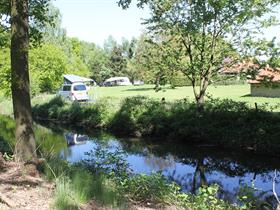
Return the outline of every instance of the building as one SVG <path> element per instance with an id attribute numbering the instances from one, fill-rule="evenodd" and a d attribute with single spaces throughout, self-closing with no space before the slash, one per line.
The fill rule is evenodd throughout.
<path id="1" fill-rule="evenodd" d="M 247 75 L 251 72 L 253 72 L 259 69 L 259 65 L 254 63 L 252 60 L 245 60 L 235 63 L 230 59 L 228 59 L 224 61 L 224 65 L 223 67 L 219 72 L 221 76 L 231 77 L 235 77 L 237 81 L 238 80 L 239 80 L 242 75 Z"/>
<path id="2" fill-rule="evenodd" d="M 280 68 L 276 68 L 274 69 L 270 67 L 267 64 L 267 66 L 259 70 L 256 75 L 255 78 L 248 81 L 251 87 L 251 95 L 253 96 L 272 97 L 280 97 Z"/>

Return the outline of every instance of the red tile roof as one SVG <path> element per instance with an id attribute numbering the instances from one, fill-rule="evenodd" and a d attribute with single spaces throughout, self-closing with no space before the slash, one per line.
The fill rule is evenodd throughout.
<path id="1" fill-rule="evenodd" d="M 280 82 L 280 68 L 276 68 L 274 69 L 267 65 L 267 66 L 259 70 L 257 75 L 256 75 L 255 79 L 249 80 L 248 82 L 252 84 L 256 84 L 264 82 Z"/>
<path id="2" fill-rule="evenodd" d="M 220 72 L 220 73 L 227 74 L 232 74 L 245 73 L 251 70 L 255 70 L 259 68 L 259 65 L 254 63 L 253 61 L 249 60 L 244 61 L 236 63 L 237 64 L 230 65 L 230 61 L 231 62 L 229 58 L 229 61 L 225 61 L 224 66 Z M 227 65 L 228 63 L 229 65 Z"/>

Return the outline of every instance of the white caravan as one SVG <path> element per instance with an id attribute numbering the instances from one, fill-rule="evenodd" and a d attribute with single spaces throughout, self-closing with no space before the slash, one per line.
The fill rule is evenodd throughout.
<path id="1" fill-rule="evenodd" d="M 125 86 L 132 85 L 132 84 L 129 79 L 128 77 L 112 77 L 104 81 L 103 85 L 106 86 Z"/>

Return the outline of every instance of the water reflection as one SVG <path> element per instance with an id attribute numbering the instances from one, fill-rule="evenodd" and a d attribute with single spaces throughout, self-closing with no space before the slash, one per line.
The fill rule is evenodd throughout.
<path id="1" fill-rule="evenodd" d="M 75 144 L 68 148 L 71 150 L 66 158 L 68 161 L 79 161 L 85 158 L 84 153 L 96 148 L 101 144 L 102 148 L 109 147 L 111 152 L 115 148 L 120 148 L 127 154 L 126 159 L 134 173 L 144 173 L 148 174 L 154 171 L 160 171 L 166 178 L 179 184 L 184 191 L 196 193 L 199 187 L 203 185 L 210 185 L 214 183 L 219 184 L 220 188 L 219 197 L 232 202 L 237 202 L 237 196 L 244 186 L 253 186 L 256 188 L 255 195 L 270 203 L 274 201 L 272 193 L 273 168 L 280 169 L 279 159 L 275 158 L 260 157 L 254 155 L 237 153 L 206 148 L 198 148 L 185 146 L 146 142 L 142 140 L 118 139 L 112 137 L 104 141 L 98 139 L 98 137 L 88 137 L 78 134 L 68 133 L 64 135 L 67 140 L 79 137 L 84 145 Z M 280 188 L 278 184 L 276 191 L 280 194 Z M 277 183 L 279 183 L 280 177 L 277 178 Z"/>
<path id="2" fill-rule="evenodd" d="M 280 162 L 279 158 L 275 158 L 258 156 L 248 153 L 220 150 L 212 148 L 196 147 L 183 145 L 163 143 L 158 141 L 154 142 L 150 140 L 128 139 L 118 139 L 109 134 L 101 132 L 91 133 L 85 136 L 85 133 L 72 130 L 71 132 L 66 131 L 55 126 L 55 131 L 38 125 L 35 127 L 38 143 L 43 151 L 52 151 L 58 154 L 62 158 L 71 162 L 76 162 L 86 158 L 85 153 L 98 148 L 107 148 L 111 152 L 118 148 L 122 150 L 126 153 L 126 160 L 130 166 L 134 173 L 144 173 L 148 174 L 154 171 L 159 171 L 168 179 L 177 183 L 186 191 L 195 193 L 201 185 L 210 185 L 214 183 L 219 184 L 220 188 L 219 197 L 236 203 L 236 198 L 242 187 L 253 186 L 258 189 L 255 193 L 255 195 L 270 203 L 275 202 L 272 191 L 272 184 L 274 173 L 274 169 L 280 170 Z M 9 120 L 0 118 L 0 145 L 6 142 L 10 143 L 13 136 L 13 124 Z M 280 177 L 278 174 L 276 190 L 280 196 Z"/>
<path id="3" fill-rule="evenodd" d="M 64 136 L 67 142 L 68 147 L 69 146 L 74 145 L 86 144 L 87 140 L 88 142 L 89 140 L 88 136 L 74 133 L 66 133 Z"/>

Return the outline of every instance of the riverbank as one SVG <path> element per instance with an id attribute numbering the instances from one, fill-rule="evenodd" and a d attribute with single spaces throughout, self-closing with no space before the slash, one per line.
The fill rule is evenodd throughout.
<path id="1" fill-rule="evenodd" d="M 115 178 L 108 174 L 90 173 L 90 170 L 81 165 L 68 165 L 59 160 L 48 160 L 51 162 L 44 162 L 42 166 L 38 165 L 17 163 L 12 161 L 5 161 L 1 153 L 0 156 L 0 176 L 0 210 L 11 210 L 15 209 L 20 210 L 34 209 L 47 210 L 51 209 L 64 210 L 84 210 L 93 209 L 100 210 L 118 209 L 145 210 L 152 210 L 159 209 L 163 210 L 204 209 L 207 205 L 211 210 L 214 206 L 220 209 L 240 209 L 214 197 L 217 193 L 217 187 L 212 186 L 202 189 L 201 193 L 196 196 L 187 195 L 179 192 L 179 188 L 173 184 L 169 184 L 160 177 L 160 175 L 153 174 L 149 176 L 142 175 L 124 179 L 119 176 Z M 55 180 L 51 179 L 51 176 L 55 176 Z M 40 173 L 36 168 L 41 168 Z M 122 184 L 118 187 L 116 184 Z"/>
<path id="2" fill-rule="evenodd" d="M 213 151 L 213 154 L 222 155 L 216 158 L 211 155 L 209 151 L 183 148 L 179 145 L 167 146 L 169 151 L 164 152 L 164 148 L 154 145 L 140 146 L 144 141 L 134 142 L 123 139 L 118 147 L 117 141 L 111 141 L 115 138 L 109 134 L 101 133 L 91 139 L 83 135 L 76 134 L 74 130 L 64 130 L 56 126 L 53 133 L 48 129 L 34 124 L 35 133 L 37 138 L 38 152 L 49 160 L 40 169 L 45 178 L 55 184 L 53 192 L 52 203 L 55 203 L 63 210 L 70 206 L 86 206 L 91 203 L 93 198 L 105 208 L 118 209 L 126 209 L 137 206 L 153 209 L 169 209 L 171 204 L 173 208 L 200 209 L 240 209 L 228 203 L 235 203 L 242 198 L 239 193 L 230 201 L 225 202 L 221 200 L 223 194 L 234 193 L 225 187 L 223 182 L 227 183 L 226 174 L 230 176 L 232 181 L 233 176 L 239 176 L 241 180 L 247 179 L 242 174 L 252 174 L 247 177 L 254 177 L 258 179 L 262 177 L 270 177 L 269 171 L 280 166 L 272 164 L 273 160 L 260 159 L 259 161 L 253 157 L 246 155 L 244 164 L 233 158 L 237 155 L 225 156 L 218 152 Z M 165 170 L 157 173 L 136 172 L 128 160 L 128 153 L 121 149 L 127 148 L 134 157 L 139 157 L 135 160 L 137 166 L 142 165 L 141 156 L 152 165 L 156 163 L 161 166 L 178 164 L 185 174 L 169 173 Z M 2 146 L 2 151 L 10 147 L 4 145 L 14 144 L 13 139 L 14 121 L 5 116 L 0 121 L 0 142 L 6 142 Z M 249 196 L 246 200 L 240 203 L 247 204 L 252 202 L 259 206 L 263 203 L 263 199 L 259 200 L 258 196 L 254 197 Z M 183 190 L 195 187 L 196 191 L 183 191 L 174 181 L 179 184 L 185 176 L 192 180 L 187 179 Z M 80 135 L 79 144 L 83 140 L 85 144 L 67 145 L 68 140 L 76 137 Z M 216 177 L 225 177 L 219 181 L 219 185 L 214 185 L 216 179 L 212 175 L 220 171 L 225 171 Z M 243 186 L 247 186 L 246 192 L 258 192 L 253 188 L 241 182 Z M 75 156 L 76 151 L 80 151 L 77 155 L 83 159 L 74 157 L 75 163 L 66 157 Z M 169 156 L 175 151 L 179 152 L 175 157 Z M 245 196 L 242 186 L 239 191 Z M 11 155 L 5 155 L 6 158 L 11 158 Z M 190 164 L 183 167 L 184 162 Z M 239 189 L 239 185 L 231 187 Z M 265 191 L 271 189 L 270 185 Z M 146 153 L 147 158 L 143 157 Z M 161 159 L 159 155 L 163 154 Z"/>
<path id="3" fill-rule="evenodd" d="M 108 99 L 100 100 L 92 104 L 88 104 L 70 103 L 57 97 L 44 104 L 37 105 L 33 107 L 33 115 L 36 120 L 49 120 L 53 122 L 70 126 L 82 127 L 89 130 L 96 128 L 107 130 L 117 135 L 126 136 L 149 137 L 160 139 L 160 141 L 170 141 L 188 144 L 206 145 L 216 147 L 249 151 L 260 154 L 279 156 L 280 144 L 279 140 L 280 132 L 280 114 L 267 109 L 266 105 L 255 109 L 250 108 L 246 103 L 233 101 L 226 99 L 208 99 L 202 111 L 198 111 L 195 103 L 186 100 L 182 100 L 174 102 L 167 102 L 141 96 L 125 98 L 119 105 L 114 104 Z"/>

